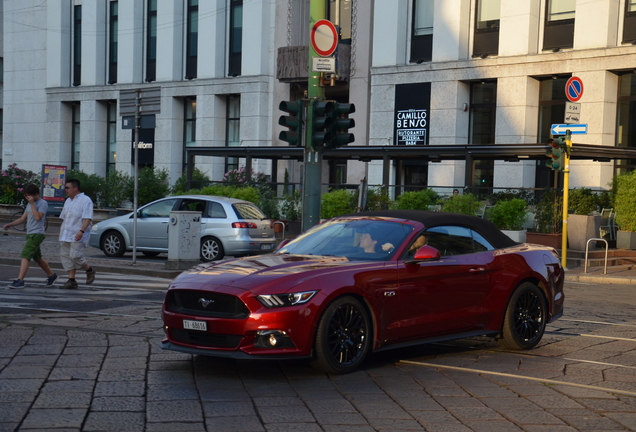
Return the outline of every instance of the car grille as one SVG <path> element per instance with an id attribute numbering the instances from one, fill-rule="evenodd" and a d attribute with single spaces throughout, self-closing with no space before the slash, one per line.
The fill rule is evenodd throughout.
<path id="1" fill-rule="evenodd" d="M 244 336 L 239 335 L 230 335 L 206 333 L 197 331 L 176 329 L 170 329 L 171 337 L 177 342 L 181 342 L 195 345 L 220 348 L 237 348 Z"/>
<path id="2" fill-rule="evenodd" d="M 246 319 L 249 315 L 249 311 L 245 304 L 236 296 L 225 294 L 212 292 L 188 290 L 173 290 L 168 293 L 166 300 L 166 306 L 168 311 L 181 314 L 209 317 L 241 319 Z"/>

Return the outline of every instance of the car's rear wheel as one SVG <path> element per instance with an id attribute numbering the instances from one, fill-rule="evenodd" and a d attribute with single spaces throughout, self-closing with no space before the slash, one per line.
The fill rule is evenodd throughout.
<path id="1" fill-rule="evenodd" d="M 225 255 L 223 247 L 221 243 L 217 238 L 213 237 L 206 237 L 201 240 L 201 244 L 200 255 L 202 261 L 209 262 L 214 260 L 218 260 L 222 259 Z"/>
<path id="2" fill-rule="evenodd" d="M 531 349 L 539 343 L 544 333 L 547 319 L 547 306 L 545 298 L 542 291 L 534 284 L 527 282 L 520 285 L 513 294 L 509 302 L 506 312 L 501 336 L 498 341 L 501 346 L 510 349 Z"/>
<path id="3" fill-rule="evenodd" d="M 320 320 L 317 331 L 315 347 L 316 359 L 312 362 L 312 366 L 326 372 L 339 374 L 352 372 L 361 365 L 369 351 L 371 342 L 371 328 L 369 315 L 363 305 L 356 299 L 350 296 L 346 296 L 337 299 L 328 306 Z"/>
<path id="4" fill-rule="evenodd" d="M 101 249 L 107 257 L 120 257 L 124 254 L 126 250 L 125 243 L 123 237 L 119 232 L 115 231 L 107 231 L 103 236 L 101 240 Z"/>

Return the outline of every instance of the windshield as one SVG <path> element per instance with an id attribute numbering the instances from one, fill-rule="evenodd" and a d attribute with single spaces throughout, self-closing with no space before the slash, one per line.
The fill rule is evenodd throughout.
<path id="1" fill-rule="evenodd" d="M 339 219 L 319 224 L 287 244 L 277 252 L 281 254 L 313 255 L 346 257 L 350 260 L 361 260 L 384 261 L 390 259 L 408 235 L 413 230 L 413 226 L 407 223 L 389 222 L 381 220 L 355 219 L 351 220 Z"/>

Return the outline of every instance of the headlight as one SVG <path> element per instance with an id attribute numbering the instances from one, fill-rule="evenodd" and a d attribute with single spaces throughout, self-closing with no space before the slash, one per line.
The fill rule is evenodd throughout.
<path id="1" fill-rule="evenodd" d="M 97 231 L 98 229 L 99 224 L 93 224 L 91 230 L 92 231 Z"/>
<path id="2" fill-rule="evenodd" d="M 308 292 L 292 293 L 279 294 L 269 295 L 261 295 L 257 296 L 258 299 L 264 306 L 273 308 L 278 307 L 294 306 L 308 302 L 315 294 L 318 291 L 306 291 Z"/>

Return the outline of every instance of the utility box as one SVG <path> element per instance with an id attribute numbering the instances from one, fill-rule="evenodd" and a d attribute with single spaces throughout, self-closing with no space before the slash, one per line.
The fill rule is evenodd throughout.
<path id="1" fill-rule="evenodd" d="M 171 211 L 169 216 L 168 233 L 168 258 L 165 267 L 169 269 L 187 269 L 199 263 L 200 259 L 201 213 L 192 211 Z"/>

